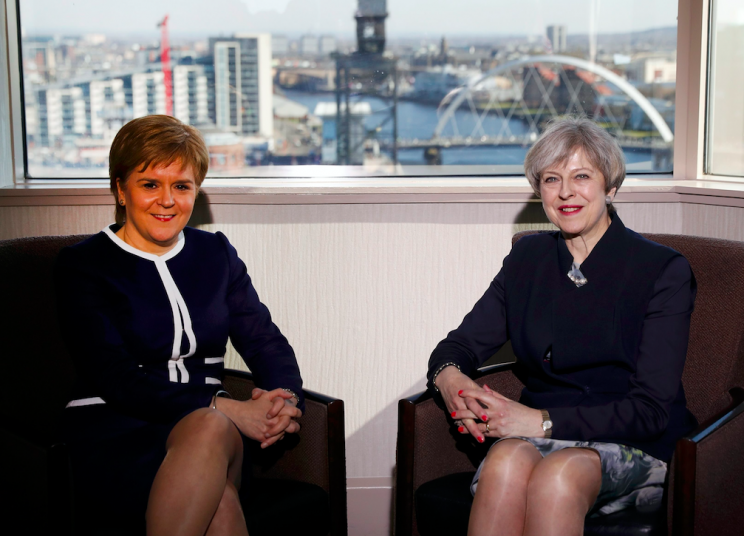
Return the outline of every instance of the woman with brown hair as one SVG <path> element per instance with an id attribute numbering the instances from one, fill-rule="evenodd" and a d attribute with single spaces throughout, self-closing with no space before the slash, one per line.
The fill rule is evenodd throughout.
<path id="1" fill-rule="evenodd" d="M 61 251 L 56 271 L 61 327 L 79 377 L 65 414 L 64 433 L 70 452 L 81 531 L 114 525 L 157 536 L 167 534 L 192 535 L 248 534 L 239 499 L 246 438 L 268 447 L 288 433 L 298 432 L 302 406 L 302 382 L 293 350 L 256 294 L 245 266 L 225 236 L 186 227 L 210 159 L 199 131 L 169 116 L 148 116 L 128 122 L 117 134 L 110 151 L 110 187 L 116 202 L 116 222 L 84 242 Z M 236 401 L 221 387 L 228 337 L 254 375 L 259 386 L 250 401 Z"/>

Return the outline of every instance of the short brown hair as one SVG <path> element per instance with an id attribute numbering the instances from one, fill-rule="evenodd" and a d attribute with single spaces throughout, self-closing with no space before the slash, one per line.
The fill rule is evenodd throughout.
<path id="1" fill-rule="evenodd" d="M 605 193 L 614 188 L 619 189 L 625 177 L 625 162 L 624 155 L 616 140 L 604 129 L 586 117 L 567 117 L 554 120 L 528 152 L 524 161 L 525 174 L 537 196 L 540 197 L 540 182 L 542 173 L 551 166 L 564 163 L 578 148 L 582 149 L 588 160 L 603 174 L 605 181 Z"/>
<path id="2" fill-rule="evenodd" d="M 115 198 L 116 205 L 115 214 L 116 222 L 122 225 L 125 219 L 125 207 L 120 205 L 117 187 L 117 178 L 123 189 L 131 173 L 136 170 L 142 172 L 151 165 L 166 167 L 179 160 L 183 167 L 191 167 L 194 173 L 197 191 L 206 176 L 209 163 L 209 153 L 203 138 L 197 129 L 184 123 L 173 117 L 165 115 L 151 115 L 134 119 L 124 125 L 117 134 L 111 146 L 109 157 L 109 166 L 110 188 Z"/>

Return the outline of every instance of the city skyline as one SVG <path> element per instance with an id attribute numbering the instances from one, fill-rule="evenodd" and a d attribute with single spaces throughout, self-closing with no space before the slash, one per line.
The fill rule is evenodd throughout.
<path id="1" fill-rule="evenodd" d="M 261 32 L 294 35 L 308 33 L 352 36 L 355 30 L 353 15 L 357 5 L 357 0 L 270 0 L 271 9 L 265 9 L 267 3 L 256 0 L 211 0 L 208 12 L 203 9 L 204 0 L 182 0 L 176 3 L 168 0 L 130 0 L 126 5 L 112 2 L 107 4 L 99 0 L 77 0 L 69 4 L 55 0 L 21 0 L 22 30 L 28 34 L 53 33 L 103 33 L 113 35 L 136 33 L 149 34 L 155 23 L 168 13 L 173 35 L 243 32 Z M 463 0 L 457 4 L 444 0 L 389 0 L 387 26 L 388 38 L 441 35 L 542 35 L 549 24 L 566 25 L 569 34 L 602 33 L 624 33 L 676 25 L 677 0 L 658 0 L 651 3 L 638 0 L 623 1 L 593 0 L 564 0 L 560 2 L 545 0 L 530 0 L 517 4 L 503 0 Z M 595 15 L 592 26 L 592 11 Z"/>

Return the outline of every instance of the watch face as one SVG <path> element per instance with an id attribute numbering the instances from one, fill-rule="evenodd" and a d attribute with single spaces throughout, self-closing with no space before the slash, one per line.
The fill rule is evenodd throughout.
<path id="1" fill-rule="evenodd" d="M 553 422 L 552 424 L 552 420 L 546 420 L 548 421 L 544 421 L 542 424 L 543 431 L 546 431 L 552 428 Z"/>

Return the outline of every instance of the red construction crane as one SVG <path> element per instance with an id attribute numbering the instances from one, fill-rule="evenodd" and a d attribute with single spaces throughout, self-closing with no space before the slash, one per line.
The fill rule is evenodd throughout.
<path id="1" fill-rule="evenodd" d="M 168 28 L 167 23 L 169 18 L 167 14 L 162 21 L 157 25 L 161 30 L 161 64 L 164 77 L 165 95 L 165 111 L 166 115 L 173 116 L 173 96 L 172 73 L 170 62 L 170 52 Z"/>

